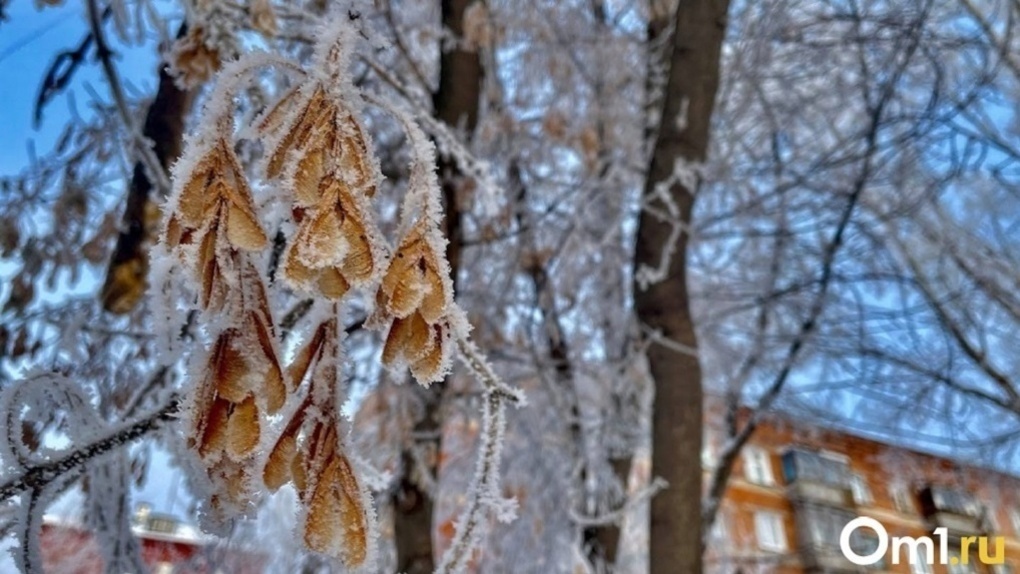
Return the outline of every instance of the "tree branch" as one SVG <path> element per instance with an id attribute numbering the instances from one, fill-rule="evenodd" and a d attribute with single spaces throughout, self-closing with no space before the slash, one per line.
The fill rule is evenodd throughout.
<path id="1" fill-rule="evenodd" d="M 39 492 L 51 483 L 63 477 L 80 474 L 87 463 L 140 438 L 156 430 L 164 423 L 175 419 L 179 405 L 179 398 L 174 396 L 162 407 L 117 430 L 83 447 L 76 449 L 60 458 L 48 462 L 28 466 L 23 473 L 0 484 L 0 503 L 27 491 Z"/>

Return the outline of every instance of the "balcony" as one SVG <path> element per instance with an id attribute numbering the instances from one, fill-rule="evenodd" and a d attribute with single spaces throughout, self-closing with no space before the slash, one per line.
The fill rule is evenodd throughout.
<path id="1" fill-rule="evenodd" d="M 930 485 L 922 490 L 919 495 L 922 513 L 926 521 L 933 530 L 937 528 L 946 528 L 948 538 L 952 541 L 957 541 L 964 536 L 980 536 L 988 533 L 986 528 L 981 505 L 968 493 L 958 490 L 945 487 Z"/>
<path id="2" fill-rule="evenodd" d="M 829 505 L 806 503 L 799 506 L 796 517 L 798 548 L 801 561 L 807 573 L 844 574 L 857 574 L 884 568 L 884 563 L 867 567 L 854 564 L 845 558 L 838 546 L 839 537 L 844 526 L 858 515 L 851 510 L 833 507 Z M 878 547 L 878 537 L 869 532 L 857 530 L 851 539 L 851 546 L 860 554 L 868 554 Z"/>
<path id="3" fill-rule="evenodd" d="M 783 454 L 783 466 L 787 489 L 787 495 L 793 503 L 803 502 L 814 503 L 843 508 L 853 508 L 855 505 L 851 487 L 852 474 L 846 461 L 803 449 L 792 449 Z"/>
<path id="4" fill-rule="evenodd" d="M 837 549 L 821 548 L 807 548 L 801 550 L 801 559 L 806 572 L 811 573 L 840 574 L 861 574 L 869 571 L 867 567 L 853 564 Z"/>

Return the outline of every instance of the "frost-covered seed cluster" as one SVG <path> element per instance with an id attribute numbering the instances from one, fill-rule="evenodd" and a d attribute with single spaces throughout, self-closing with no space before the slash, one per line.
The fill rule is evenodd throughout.
<path id="1" fill-rule="evenodd" d="M 468 323 L 456 306 L 440 225 L 442 217 L 434 147 L 409 114 L 369 97 L 403 123 L 412 149 L 411 175 L 403 205 L 396 250 L 380 234 L 371 202 L 382 176 L 367 133 L 359 121 L 364 97 L 346 76 L 354 33 L 345 27 L 324 34 L 312 70 L 306 72 L 293 63 L 252 55 L 226 66 L 205 108 L 203 124 L 209 127 L 190 142 L 174 173 L 174 190 L 167 204 L 155 267 L 187 278 L 210 344 L 192 360 L 194 386 L 188 396 L 188 446 L 197 457 L 208 491 L 208 519 L 220 523 L 233 516 L 251 514 L 256 494 L 264 487 L 273 492 L 290 482 L 299 495 L 302 539 L 307 548 L 340 560 L 351 570 L 374 563 L 376 521 L 366 483 L 347 452 L 349 428 L 339 409 L 344 402 L 341 307 L 348 294 L 360 291 L 376 303 L 367 326 L 387 331 L 381 362 L 392 368 L 407 366 L 423 386 L 443 379 L 450 369 L 454 348 L 470 348 Z M 314 297 L 314 329 L 288 365 L 284 365 L 266 281 L 256 264 L 271 245 L 246 174 L 234 150 L 233 96 L 254 68 L 268 65 L 282 68 L 301 79 L 243 133 L 260 140 L 265 151 L 259 174 L 267 185 L 283 191 L 291 226 L 279 267 L 288 286 Z M 505 507 L 496 487 L 504 404 L 521 400 L 516 391 L 503 386 L 474 350 L 466 363 L 486 386 L 486 440 L 480 457 L 474 500 L 464 514 L 462 533 L 445 563 L 461 566 L 477 536 L 481 510 Z"/>

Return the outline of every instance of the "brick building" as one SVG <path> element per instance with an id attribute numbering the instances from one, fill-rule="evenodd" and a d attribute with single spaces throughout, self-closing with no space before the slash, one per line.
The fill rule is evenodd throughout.
<path id="1" fill-rule="evenodd" d="M 739 458 L 709 542 L 706 564 L 708 571 L 729 574 L 890 572 L 916 574 L 1020 573 L 1020 478 L 833 430 L 774 416 L 761 425 Z M 900 564 L 893 564 L 893 544 L 875 566 L 857 566 L 846 559 L 838 546 L 843 525 L 860 515 L 878 520 L 890 536 L 933 536 L 936 564 L 930 565 L 923 558 L 913 565 L 907 563 L 910 545 L 899 547 Z M 988 536 L 988 556 L 995 558 L 1004 553 L 1003 565 L 980 564 L 976 541 L 971 543 L 966 566 L 960 558 L 960 543 L 968 536 Z M 724 433 L 711 424 L 707 425 L 702 464 L 706 471 L 713 465 Z M 880 540 L 873 530 L 860 528 L 849 541 L 861 556 L 875 550 Z M 946 565 L 941 562 L 938 537 L 933 534 L 938 527 L 946 528 Z M 997 555 L 994 537 L 1002 537 L 1003 552 Z"/>
<path id="2" fill-rule="evenodd" d="M 267 555 L 255 550 L 216 545 L 213 539 L 169 516 L 149 512 L 147 505 L 140 505 L 131 530 L 139 542 L 142 560 L 154 574 L 264 574 Z M 47 517 L 42 526 L 39 541 L 44 570 L 48 574 L 103 574 L 106 570 L 97 540 L 92 531 L 79 523 Z"/>

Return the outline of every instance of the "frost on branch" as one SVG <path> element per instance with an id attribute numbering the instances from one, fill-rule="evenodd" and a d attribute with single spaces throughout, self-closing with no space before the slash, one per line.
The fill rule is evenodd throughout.
<path id="1" fill-rule="evenodd" d="M 376 302 L 369 325 L 387 329 L 381 360 L 389 367 L 407 366 L 422 385 L 442 380 L 459 345 L 468 366 L 486 386 L 483 449 L 470 502 L 443 571 L 459 571 L 478 537 L 487 508 L 506 519 L 508 504 L 498 495 L 498 468 L 505 404 L 522 402 L 518 392 L 500 383 L 468 339 L 469 325 L 456 305 L 440 225 L 442 217 L 434 148 L 411 118 L 392 105 L 368 98 L 402 122 L 412 150 L 411 175 L 403 204 L 396 250 L 381 235 L 371 202 L 382 176 L 360 116 L 364 97 L 346 74 L 356 34 L 342 25 L 338 31 L 324 30 L 312 70 L 265 55 L 251 55 L 226 66 L 204 109 L 203 131 L 193 138 L 174 172 L 174 189 L 165 209 L 164 228 L 153 266 L 165 278 L 182 277 L 191 285 L 183 305 L 199 312 L 205 348 L 194 352 L 186 412 L 187 445 L 201 473 L 197 487 L 205 486 L 210 526 L 220 525 L 234 516 L 251 514 L 262 486 L 273 492 L 291 483 L 299 496 L 301 537 L 306 548 L 340 561 L 350 570 L 374 568 L 377 531 L 372 501 L 358 464 L 348 451 L 350 429 L 339 408 L 344 403 L 343 306 L 353 296 Z M 270 244 L 253 190 L 269 188 L 290 208 L 282 229 L 284 244 L 280 266 L 285 283 L 314 297 L 314 327 L 287 367 L 283 366 L 270 292 L 259 266 Z M 261 185 L 252 185 L 235 151 L 234 94 L 257 67 L 276 67 L 298 77 L 298 82 L 241 134 L 262 142 Z M 157 300 L 172 298 L 164 282 L 157 282 Z"/>

